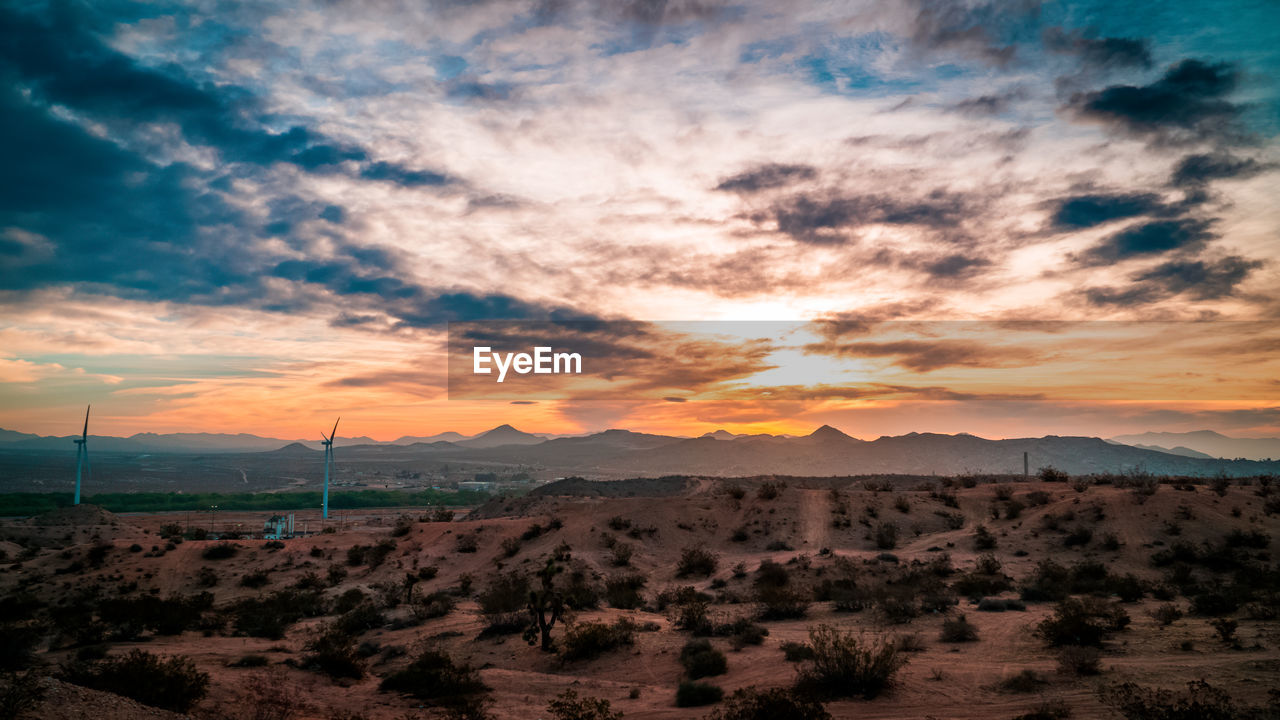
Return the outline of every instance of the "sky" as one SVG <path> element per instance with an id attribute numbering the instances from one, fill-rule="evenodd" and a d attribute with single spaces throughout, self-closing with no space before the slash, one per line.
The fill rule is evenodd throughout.
<path id="1" fill-rule="evenodd" d="M 533 432 L 572 433 L 619 427 L 655 432 L 806 432 L 826 422 L 860 438 L 917 431 L 1002 437 L 1212 429 L 1238 436 L 1280 436 L 1280 264 L 1280 48 L 1276 2 L 828 2 L 677 0 L 220 3 L 18 2 L 0 9 L 0 428 L 71 435 L 92 402 L 96 434 L 201 431 L 309 438 L 341 414 L 345 434 L 387 439 L 453 430 L 470 434 L 505 422 Z M 589 339 L 608 383 L 565 383 L 525 398 L 447 392 L 448 325 L 481 321 L 604 323 Z M 708 340 L 678 323 L 781 323 Z"/>

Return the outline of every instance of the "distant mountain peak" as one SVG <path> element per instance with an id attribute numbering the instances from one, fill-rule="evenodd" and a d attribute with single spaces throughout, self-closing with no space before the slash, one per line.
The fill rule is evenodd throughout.
<path id="1" fill-rule="evenodd" d="M 717 430 L 705 433 L 699 437 L 704 438 L 709 438 L 721 440 L 732 440 L 737 438 L 738 436 L 723 429 L 717 429 Z"/>
<path id="2" fill-rule="evenodd" d="M 820 427 L 811 433 L 808 437 L 816 439 L 852 439 L 852 437 L 829 425 L 825 424 Z"/>

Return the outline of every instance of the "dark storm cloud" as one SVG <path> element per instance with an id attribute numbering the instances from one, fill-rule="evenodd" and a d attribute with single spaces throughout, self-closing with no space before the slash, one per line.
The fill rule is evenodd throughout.
<path id="1" fill-rule="evenodd" d="M 112 18 L 101 16 L 95 6 L 59 4 L 43 14 L 31 14 L 0 7 L 0 79 L 29 94 L 30 102 L 37 107 L 63 106 L 107 125 L 123 137 L 139 134 L 144 125 L 169 122 L 180 127 L 187 142 L 216 148 L 225 160 L 260 165 L 289 163 L 311 173 L 337 172 L 347 163 L 358 165 L 368 160 L 367 151 L 297 124 L 279 132 L 269 129 L 272 120 L 250 89 L 216 84 L 191 77 L 175 64 L 153 69 L 109 47 L 96 32 L 99 26 L 110 26 Z"/>
<path id="2" fill-rule="evenodd" d="M 1136 257 L 1156 255 L 1179 250 L 1195 250 L 1201 248 L 1214 238 L 1208 221 L 1193 218 L 1153 221 L 1140 224 L 1115 233 L 1073 259 L 1085 266 L 1103 265 Z"/>
<path id="3" fill-rule="evenodd" d="M 1226 152 L 1216 152 L 1209 154 L 1194 154 L 1186 156 L 1178 163 L 1170 179 L 1171 184 L 1178 186 L 1199 186 L 1216 179 L 1247 178 L 1268 170 L 1269 166 L 1251 158 L 1241 158 Z"/>
<path id="4" fill-rule="evenodd" d="M 1042 36 L 1046 48 L 1054 52 L 1078 56 L 1083 65 L 1090 67 L 1103 69 L 1124 68 L 1148 68 L 1152 66 L 1152 59 L 1149 40 L 1140 38 L 1106 37 L 1099 38 L 1089 37 L 1077 31 L 1069 31 L 1056 27 L 1045 29 Z"/>
<path id="5" fill-rule="evenodd" d="M 962 222 L 971 212 L 964 196 L 937 190 L 917 198 L 905 198 L 888 195 L 803 194 L 778 202 L 767 213 L 757 215 L 756 221 L 773 220 L 779 231 L 800 242 L 818 244 L 837 244 L 847 242 L 858 227 L 877 224 L 898 225 L 912 225 L 931 228 L 951 228 Z"/>
<path id="6" fill-rule="evenodd" d="M 1096 287 L 1085 290 L 1085 299 L 1092 305 L 1125 307 L 1148 304 L 1183 294 L 1200 301 L 1215 300 L 1235 295 L 1239 285 L 1245 281 L 1253 271 L 1263 266 L 1263 262 L 1251 260 L 1238 256 L 1229 256 L 1217 259 L 1172 260 L 1129 276 L 1132 284 L 1122 287 Z"/>
<path id="7" fill-rule="evenodd" d="M 1157 284 L 1170 294 L 1187 293 L 1197 300 L 1212 300 L 1233 295 L 1238 285 L 1246 279 L 1252 271 L 1261 267 L 1264 263 L 1237 256 L 1230 256 L 1215 260 L 1171 260 L 1135 276 L 1136 282 Z"/>
<path id="8" fill-rule="evenodd" d="M 918 372 L 926 372 L 951 366 L 978 367 L 1006 367 L 1033 364 L 1038 356 L 1032 351 L 1014 348 L 1003 348 L 974 342 L 945 340 L 933 341 L 906 340 L 886 342 L 817 343 L 805 346 L 806 352 L 844 357 L 892 357 L 895 365 Z"/>
<path id="9" fill-rule="evenodd" d="M 683 403 L 687 402 L 687 398 L 673 396 L 663 397 L 662 399 L 667 402 L 678 403 Z"/>
<path id="10" fill-rule="evenodd" d="M 439 186 L 447 184 L 452 181 L 447 176 L 437 172 L 421 170 L 411 170 L 395 163 L 381 162 L 376 162 L 370 164 L 361 170 L 360 176 L 365 179 L 379 181 L 386 181 L 409 188 Z"/>
<path id="11" fill-rule="evenodd" d="M 1067 230 L 1084 229 L 1120 219 L 1144 215 L 1159 214 L 1168 211 L 1161 197 L 1153 193 L 1128 193 L 1126 194 L 1089 194 L 1067 197 L 1057 201 L 1051 220 L 1056 229 Z"/>
<path id="12" fill-rule="evenodd" d="M 1235 66 L 1227 62 L 1212 63 L 1189 58 L 1170 67 L 1159 80 L 1147 85 L 1114 85 L 1098 91 L 1081 92 L 1071 95 L 1066 107 L 1083 118 L 1102 122 L 1116 129 L 1146 138 L 1160 144 L 1177 144 L 1202 140 L 1236 143 L 1244 142 L 1248 137 L 1240 123 L 1243 106 L 1224 99 L 1237 88 L 1239 72 Z"/>
<path id="13" fill-rule="evenodd" d="M 811 180 L 817 176 L 817 170 L 810 165 L 770 163 L 758 166 L 724 179 L 715 188 L 716 190 L 746 194 L 754 193 L 763 190 L 788 186 L 803 181 Z"/>

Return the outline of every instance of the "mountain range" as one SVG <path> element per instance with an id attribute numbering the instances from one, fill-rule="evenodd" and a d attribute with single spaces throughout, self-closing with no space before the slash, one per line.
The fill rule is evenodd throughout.
<path id="1" fill-rule="evenodd" d="M 1264 458 L 1272 440 L 1233 439 L 1216 433 L 1154 433 L 1110 439 L 1054 436 L 992 440 L 966 434 L 913 433 L 861 441 L 825 424 L 807 436 L 740 435 L 721 430 L 692 438 L 614 429 L 588 435 L 553 437 L 524 432 L 505 424 L 471 437 L 452 432 L 380 443 L 367 438 L 339 438 L 342 462 L 375 461 L 466 463 L 493 466 L 540 468 L 560 475 L 611 476 L 652 476 L 682 474 L 717 476 L 764 475 L 958 474 L 965 473 L 1021 474 L 1025 452 L 1032 473 L 1047 465 L 1074 474 L 1145 471 L 1158 474 L 1208 476 L 1222 473 L 1233 476 L 1280 472 L 1280 462 L 1217 458 L 1201 449 L 1230 450 L 1233 457 L 1242 457 L 1241 447 Z M 144 433 L 122 438 L 91 436 L 89 446 L 95 452 L 212 454 L 216 453 L 267 454 L 277 457 L 309 458 L 319 450 L 319 443 L 225 434 L 185 433 L 163 435 Z M 72 437 L 44 437 L 0 430 L 0 450 L 72 452 Z"/>
<path id="2" fill-rule="evenodd" d="M 1149 432 L 1141 434 L 1116 436 L 1111 440 L 1130 445 L 1147 447 L 1177 454 L 1199 453 L 1203 456 L 1230 459 L 1241 458 L 1255 460 L 1280 459 L 1280 438 L 1234 438 L 1209 430 L 1178 433 L 1164 432 Z"/>

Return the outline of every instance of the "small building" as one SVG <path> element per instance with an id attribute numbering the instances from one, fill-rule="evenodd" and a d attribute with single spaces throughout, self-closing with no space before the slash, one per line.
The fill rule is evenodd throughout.
<path id="1" fill-rule="evenodd" d="M 293 512 L 287 515 L 273 515 L 264 523 L 263 535 L 264 539 L 272 539 L 277 540 L 290 538 L 294 535 L 295 529 L 295 516 Z"/>
<path id="2" fill-rule="evenodd" d="M 459 490 L 490 492 L 496 487 L 497 483 L 488 481 L 461 481 L 457 483 Z"/>

